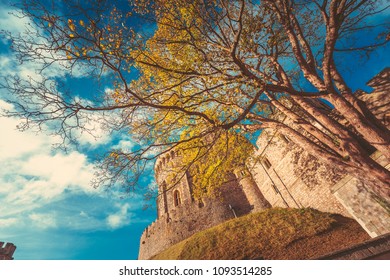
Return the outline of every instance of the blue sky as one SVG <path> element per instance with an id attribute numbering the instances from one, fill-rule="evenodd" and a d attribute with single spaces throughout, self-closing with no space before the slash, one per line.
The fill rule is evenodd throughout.
<path id="1" fill-rule="evenodd" d="M 16 128 L 20 120 L 9 118 L 0 118 L 1 135 L 0 144 L 0 240 L 13 243 L 18 247 L 13 257 L 20 259 L 136 259 L 138 254 L 139 239 L 145 227 L 156 218 L 156 209 L 142 210 L 144 203 L 142 194 L 123 195 L 119 190 L 94 189 L 90 184 L 95 172 L 94 155 L 104 149 L 116 147 L 131 150 L 135 144 L 127 134 L 109 134 L 101 129 L 98 122 L 89 124 L 94 128 L 96 139 L 88 134 L 80 134 L 78 138 L 81 145 L 78 150 L 72 149 L 66 153 L 60 150 L 52 150 L 51 146 L 59 142 L 60 138 L 49 135 L 50 128 L 46 128 L 46 134 L 37 134 L 32 131 L 19 132 Z M 37 77 L 34 63 L 26 63 L 19 65 L 6 40 L 0 40 L 0 76 L 17 74 L 23 77 Z M 18 19 L 9 14 L 13 8 L 4 1 L 0 1 L 0 29 L 5 29 L 15 33 L 21 32 L 27 20 Z M 79 92 L 92 92 L 91 84 L 82 74 L 76 74 L 71 80 Z M 50 70 L 49 76 L 53 78 L 69 78 L 59 69 L 55 68 Z M 13 107 L 4 101 L 7 93 L 3 91 L 0 95 L 0 109 L 9 109 Z M 151 176 L 141 181 L 143 185 L 153 184 Z"/>
<path id="2" fill-rule="evenodd" d="M 0 145 L 0 240 L 12 242 L 18 246 L 15 256 L 16 259 L 137 259 L 139 238 L 144 228 L 155 219 L 155 209 L 142 210 L 143 202 L 141 193 L 125 196 L 116 190 L 93 189 L 90 184 L 95 170 L 92 157 L 98 147 L 117 146 L 131 148 L 132 142 L 127 139 L 119 140 L 103 133 L 97 141 L 87 135 L 80 137 L 82 144 L 80 151 L 71 151 L 67 153 L 57 150 L 51 150 L 50 146 L 59 140 L 47 135 L 16 131 L 16 125 L 20 122 L 15 119 L 0 118 L 2 133 Z M 0 107 L 5 108 L 10 107 L 5 101 L 0 101 Z"/>
<path id="3" fill-rule="evenodd" d="M 15 129 L 19 120 L 0 118 L 2 133 L 0 145 L 0 240 L 12 242 L 18 246 L 15 256 L 16 259 L 137 259 L 139 238 L 144 228 L 155 219 L 155 209 L 142 210 L 143 202 L 141 193 L 125 196 L 115 190 L 110 191 L 92 188 L 90 182 L 94 173 L 94 163 L 91 158 L 93 151 L 103 145 L 119 145 L 123 147 L 132 145 L 129 140 L 114 141 L 107 135 L 102 135 L 98 142 L 87 136 L 83 141 L 82 152 L 76 151 L 65 152 L 50 149 L 50 145 L 57 141 L 52 137 L 42 134 L 37 135 L 31 132 L 20 132 Z M 6 102 L 0 101 L 0 106 L 7 107 Z"/>
<path id="4" fill-rule="evenodd" d="M 92 188 L 90 182 L 93 177 L 95 164 L 93 160 L 95 154 L 104 149 L 119 147 L 130 150 L 136 145 L 128 134 L 109 134 L 99 127 L 99 122 L 90 124 L 99 138 L 96 139 L 87 134 L 80 134 L 78 138 L 81 145 L 79 150 L 71 149 L 68 153 L 58 150 L 51 150 L 51 145 L 56 143 L 61 139 L 45 134 L 37 134 L 32 131 L 19 132 L 15 129 L 20 120 L 9 118 L 0 118 L 1 135 L 0 144 L 0 241 L 12 242 L 18 247 L 14 256 L 18 259 L 136 259 L 138 254 L 139 239 L 143 229 L 156 218 L 156 209 L 141 210 L 144 203 L 142 193 L 125 196 L 117 189 L 108 190 Z M 346 53 L 338 55 L 339 62 L 347 67 L 341 69 L 353 90 L 360 88 L 371 91 L 365 84 L 371 77 L 390 64 L 390 50 L 388 45 L 371 54 L 370 59 L 361 59 L 357 56 Z M 36 76 L 35 65 L 31 63 L 18 64 L 14 55 L 10 50 L 8 41 L 0 41 L 0 75 L 17 74 L 24 78 Z M 20 32 L 27 21 L 15 18 L 9 14 L 13 9 L 4 1 L 0 0 L 0 29 L 6 29 L 12 32 Z M 72 82 L 79 92 L 92 90 L 82 72 L 74 75 Z M 65 79 L 64 73 L 54 67 L 49 74 L 52 78 Z M 0 92 L 0 108 L 10 109 L 11 105 L 5 102 L 6 92 Z M 154 186 L 153 178 L 149 176 L 143 179 L 142 184 Z M 388 17 L 388 13 L 376 18 L 378 22 Z M 351 71 L 346 69 L 359 69 L 359 71 Z"/>

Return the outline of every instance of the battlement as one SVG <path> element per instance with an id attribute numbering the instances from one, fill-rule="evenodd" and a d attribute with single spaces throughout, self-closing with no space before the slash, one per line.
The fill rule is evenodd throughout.
<path id="1" fill-rule="evenodd" d="M 16 249 L 16 246 L 12 243 L 8 243 L 0 242 L 0 260 L 13 260 L 13 255 Z"/>
<path id="2" fill-rule="evenodd" d="M 155 172 L 157 176 L 162 170 L 166 169 L 165 167 L 174 159 L 178 156 L 179 156 L 179 151 L 172 150 L 165 153 L 158 157 L 155 164 Z"/>
<path id="3" fill-rule="evenodd" d="M 228 203 L 218 200 L 204 198 L 204 204 L 200 204 L 194 201 L 186 201 L 176 207 L 168 212 L 161 215 L 144 230 L 140 240 L 140 244 L 139 259 L 148 259 L 175 244 L 189 237 L 197 232 L 211 227 L 229 219 L 234 218 L 234 214 Z"/>

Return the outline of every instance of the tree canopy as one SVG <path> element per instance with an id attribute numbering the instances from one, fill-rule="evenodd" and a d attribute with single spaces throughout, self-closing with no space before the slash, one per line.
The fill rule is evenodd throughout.
<path id="1" fill-rule="evenodd" d="M 101 165 L 103 171 L 97 179 L 98 184 L 110 183 L 120 178 L 129 186 L 134 186 L 148 163 L 163 153 L 172 149 L 181 149 L 188 152 L 188 159 L 183 166 L 187 169 L 193 162 L 207 159 L 209 165 L 203 167 L 208 179 L 218 181 L 220 177 L 211 175 L 234 168 L 250 150 L 236 145 L 236 156 L 221 164 L 226 158 L 211 155 L 232 154 L 229 137 L 244 136 L 249 139 L 265 128 L 276 129 L 325 163 L 357 175 L 374 193 L 390 201 L 390 172 L 370 158 L 369 150 L 376 149 L 390 159 L 390 132 L 354 94 L 339 69 L 340 52 L 369 52 L 388 43 L 386 24 L 373 24 L 369 19 L 387 8 L 383 2 L 366 0 L 315 0 L 239 1 L 223 0 L 203 1 L 159 0 L 117 1 L 61 1 L 61 10 L 57 1 L 22 1 L 20 15 L 31 20 L 27 34 L 4 34 L 11 42 L 21 61 L 33 60 L 40 63 L 42 76 L 40 80 L 23 80 L 19 77 L 5 77 L 1 85 L 13 94 L 10 100 L 17 109 L 7 115 L 24 118 L 26 126 L 40 126 L 46 123 L 55 123 L 56 132 L 62 135 L 65 144 L 73 139 L 72 134 L 75 129 L 88 129 L 86 125 L 92 114 L 100 113 L 99 120 L 110 130 L 127 129 L 140 144 L 139 149 L 129 152 L 118 150 L 108 152 Z M 98 94 L 96 99 L 81 99 L 69 94 L 59 81 L 45 76 L 45 71 L 52 67 L 60 67 L 64 71 L 88 71 L 90 78 L 109 80 L 111 88 Z M 359 33 L 368 29 L 377 37 L 367 42 L 357 40 Z M 210 181 L 199 185 L 211 186 Z"/>

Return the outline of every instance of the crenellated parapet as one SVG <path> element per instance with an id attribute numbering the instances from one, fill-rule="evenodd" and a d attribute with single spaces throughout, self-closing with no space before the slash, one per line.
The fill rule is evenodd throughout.
<path id="1" fill-rule="evenodd" d="M 209 228 L 227 220 L 231 219 L 235 217 L 234 208 L 229 207 L 229 204 L 217 199 L 205 199 L 201 204 L 194 201 L 188 201 L 178 206 L 169 212 L 162 215 L 145 229 L 140 240 L 140 244 L 139 259 L 149 259 L 153 256 L 175 244 L 185 239 L 202 230 Z"/>
<path id="2" fill-rule="evenodd" d="M 160 177 L 159 176 L 163 170 L 164 171 L 168 170 L 167 166 L 171 164 L 171 165 L 175 163 L 180 155 L 180 152 L 177 150 L 172 150 L 165 153 L 158 157 L 155 164 L 155 171 L 156 177 Z"/>
<path id="3" fill-rule="evenodd" d="M 0 242 L 0 260 L 13 260 L 13 255 L 16 249 L 16 246 L 12 243 L 8 243 Z"/>

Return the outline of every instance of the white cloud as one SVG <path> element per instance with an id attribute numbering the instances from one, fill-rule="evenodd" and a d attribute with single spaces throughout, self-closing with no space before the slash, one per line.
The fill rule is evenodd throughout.
<path id="1" fill-rule="evenodd" d="M 83 124 L 86 130 L 87 131 L 78 131 L 76 137 L 80 143 L 86 145 L 97 146 L 109 142 L 111 135 L 107 131 L 103 129 L 102 122 L 102 117 L 100 113 L 94 113 L 88 112 L 88 121 Z M 88 100 L 82 100 L 83 104 L 87 104 Z M 81 114 L 79 118 L 82 118 Z"/>
<path id="2" fill-rule="evenodd" d="M 55 218 L 53 214 L 41 214 L 33 213 L 28 216 L 29 218 L 36 227 L 43 228 L 53 228 L 57 227 L 56 219 Z"/>
<path id="3" fill-rule="evenodd" d="M 15 218 L 3 218 L 5 219 L 0 219 L 0 228 L 12 226 L 16 224 L 17 224 L 18 220 Z"/>
<path id="4" fill-rule="evenodd" d="M 93 172 L 88 163 L 85 155 L 77 152 L 73 152 L 69 154 L 59 154 L 51 155 L 47 154 L 33 155 L 26 161 L 25 161 L 21 167 L 21 172 L 26 175 L 37 176 L 43 179 L 52 185 L 58 186 L 59 188 L 63 189 L 71 185 L 85 186 L 89 184 L 92 178 L 92 172 Z"/>
<path id="5" fill-rule="evenodd" d="M 117 206 L 119 207 L 119 209 L 116 213 L 110 214 L 107 218 L 107 223 L 110 228 L 115 229 L 129 224 L 130 222 L 130 216 L 128 212 L 129 206 L 129 204 L 127 203 L 125 204 Z"/>
<path id="6" fill-rule="evenodd" d="M 10 64 L 11 61 L 9 57 L 4 56 L 0 56 L 0 68 L 5 69 L 9 68 Z"/>
<path id="7" fill-rule="evenodd" d="M 26 24 L 28 24 L 29 20 L 25 17 L 21 18 L 14 15 L 18 12 L 17 11 L 13 9 L 11 9 L 2 5 L 0 11 L 0 26 L 10 32 L 15 34 L 20 33 L 22 33 L 25 29 Z"/>
<path id="8" fill-rule="evenodd" d="M 89 218 L 89 216 L 86 212 L 82 211 L 80 211 L 79 216 L 82 217 Z"/>
<path id="9" fill-rule="evenodd" d="M 66 190 L 87 193 L 97 192 L 97 190 L 93 189 L 90 183 L 94 175 L 94 165 L 89 162 L 86 155 L 76 151 L 65 154 L 59 151 L 53 152 L 51 147 L 58 139 L 42 134 L 36 134 L 29 131 L 21 132 L 15 129 L 19 121 L 12 118 L 0 117 L 0 126 L 2 129 L 2 137 L 0 137 L 0 176 L 0 218 L 12 214 L 14 215 L 21 212 L 34 209 L 60 197 Z M 7 103 L 1 100 L 0 107 L 5 108 L 11 106 Z"/>
<path id="10" fill-rule="evenodd" d="M 19 64 L 17 59 L 15 55 L 11 53 L 0 55 L 0 64 L 2 71 L 2 76 L 13 75 L 19 74 L 18 75 L 23 78 L 26 79 L 30 77 L 37 80 L 40 80 L 40 76 L 36 72 L 38 64 L 27 62 L 23 64 Z M 0 29 L 10 32 L 14 36 L 25 33 L 26 27 L 31 21 L 26 17 L 20 17 L 20 14 L 18 10 L 14 9 L 1 5 L 0 8 Z M 2 43 L 7 44 L 7 39 L 9 38 L 4 38 Z"/>
<path id="11" fill-rule="evenodd" d="M 0 118 L 0 125 L 2 129 L 2 137 L 0 137 L 0 160 L 13 159 L 22 157 L 32 152 L 36 152 L 41 149 L 50 150 L 50 143 L 49 139 L 42 134 L 41 135 L 37 135 L 30 132 L 22 133 L 16 129 L 16 128 L 19 123 L 17 120 L 9 118 Z"/>
<path id="12" fill-rule="evenodd" d="M 129 139 L 123 139 L 118 142 L 118 144 L 113 146 L 113 149 L 119 149 L 127 152 L 132 151 L 136 144 L 133 140 Z"/>
<path id="13" fill-rule="evenodd" d="M 121 223 L 122 223 L 122 219 L 120 215 L 114 214 L 107 217 L 107 222 L 110 227 L 114 229 L 120 227 Z"/>
<path id="14" fill-rule="evenodd" d="M 107 195 L 101 190 L 92 188 L 90 183 L 94 175 L 94 164 L 88 161 L 87 155 L 74 150 L 67 154 L 51 150 L 51 145 L 58 139 L 41 134 L 37 134 L 27 131 L 21 132 L 16 129 L 17 119 L 0 117 L 0 125 L 3 135 L 0 139 L 0 189 L 0 225 L 5 225 L 9 228 L 19 229 L 28 226 L 33 222 L 35 226 L 43 229 L 56 227 L 64 227 L 69 229 L 80 230 L 116 229 L 138 221 L 135 217 L 130 220 L 133 210 L 142 208 L 142 199 L 136 196 L 131 199 L 131 204 L 123 202 L 112 205 L 115 199 L 112 195 Z M 92 204 L 80 204 L 69 206 L 65 209 L 56 210 L 50 214 L 36 214 L 51 208 L 54 203 L 62 205 L 69 198 L 76 195 L 96 197 L 89 202 L 96 201 L 102 205 L 98 207 Z M 133 144 L 128 137 L 117 143 L 117 147 L 131 149 Z M 12 109 L 10 104 L 0 100 L 0 108 Z M 105 141 L 110 141 L 109 136 L 105 136 Z M 61 218 L 55 217 L 61 214 Z"/>

